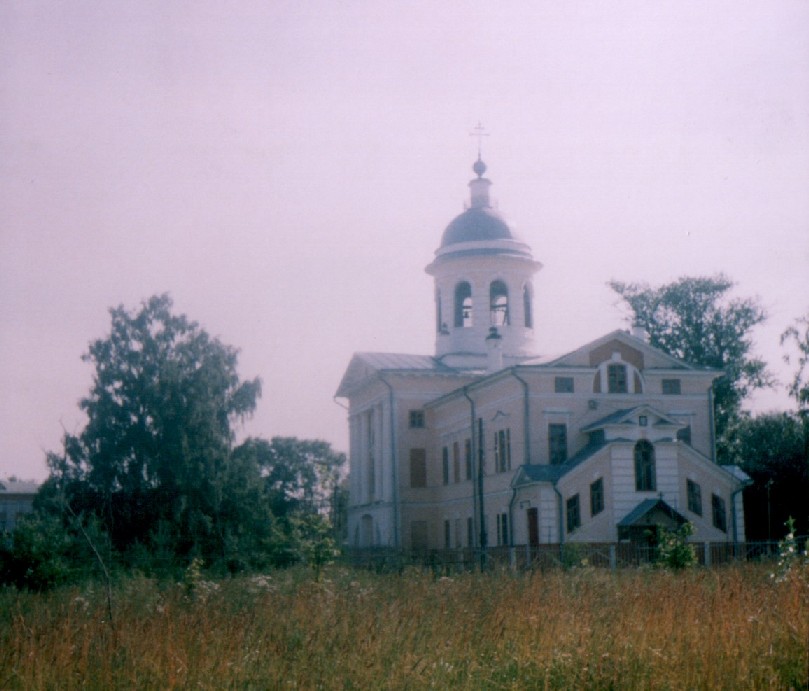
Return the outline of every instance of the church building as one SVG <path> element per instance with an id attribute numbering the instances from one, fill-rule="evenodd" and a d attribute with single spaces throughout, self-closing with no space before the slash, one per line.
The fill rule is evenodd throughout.
<path id="1" fill-rule="evenodd" d="M 692 366 L 650 346 L 643 327 L 613 331 L 562 356 L 539 357 L 534 350 L 534 335 L 542 326 L 534 308 L 534 278 L 542 266 L 492 206 L 485 164 L 477 157 L 468 208 L 448 224 L 426 273 L 433 277 L 435 292 L 435 351 L 433 355 L 357 352 L 351 360 L 335 395 L 348 401 L 350 477 L 348 536 L 349 546 L 428 550 L 570 543 L 646 542 L 661 526 L 673 528 L 687 521 L 694 526 L 693 540 L 704 542 L 744 541 L 742 489 L 750 479 L 736 466 L 719 466 L 715 460 L 712 385 L 723 372 Z"/>

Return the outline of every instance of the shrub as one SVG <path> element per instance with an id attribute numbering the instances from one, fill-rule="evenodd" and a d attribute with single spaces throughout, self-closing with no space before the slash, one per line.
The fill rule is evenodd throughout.
<path id="1" fill-rule="evenodd" d="M 687 521 L 676 530 L 671 530 L 661 527 L 658 537 L 656 564 L 662 567 L 677 570 L 688 568 L 696 565 L 697 561 L 693 545 L 688 543 L 688 539 L 693 533 L 693 525 Z"/>
<path id="2" fill-rule="evenodd" d="M 74 543 L 73 538 L 64 527 L 58 516 L 35 513 L 22 517 L 14 532 L 9 535 L 5 535 L 0 550 L 0 583 L 37 591 L 47 590 L 70 580 L 71 574 L 69 554 Z"/>

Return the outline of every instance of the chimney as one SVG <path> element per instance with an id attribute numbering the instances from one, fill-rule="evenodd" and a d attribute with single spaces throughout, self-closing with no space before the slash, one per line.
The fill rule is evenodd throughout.
<path id="1" fill-rule="evenodd" d="M 492 373 L 501 370 L 503 367 L 502 339 L 496 327 L 492 326 L 489 330 L 489 334 L 486 338 L 487 354 L 487 372 Z"/>
<path id="2" fill-rule="evenodd" d="M 646 343 L 649 343 L 649 334 L 646 328 L 645 323 L 640 320 L 634 320 L 631 331 L 631 335 Z"/>

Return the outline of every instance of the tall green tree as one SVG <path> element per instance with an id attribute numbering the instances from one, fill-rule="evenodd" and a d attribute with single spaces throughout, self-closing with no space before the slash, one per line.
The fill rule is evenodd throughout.
<path id="1" fill-rule="evenodd" d="M 809 530 L 809 468 L 807 462 L 806 450 L 809 443 L 809 430 L 799 415 L 789 412 L 751 416 L 743 413 L 734 423 L 729 435 L 732 445 L 731 454 L 754 481 L 744 492 L 745 523 L 747 540 L 776 540 L 784 536 L 786 520 L 794 517 L 799 534 L 806 535 Z"/>
<path id="2" fill-rule="evenodd" d="M 804 316 L 800 317 L 782 333 L 780 341 L 782 346 L 789 346 L 794 352 L 787 352 L 784 356 L 785 362 L 796 367 L 793 377 L 788 386 L 789 393 L 796 400 L 799 410 L 809 412 L 809 311 Z"/>
<path id="3" fill-rule="evenodd" d="M 342 537 L 338 532 L 341 523 L 342 495 L 340 487 L 341 473 L 346 460 L 344 454 L 334 451 L 328 442 L 317 440 L 303 440 L 292 437 L 274 437 L 269 441 L 259 438 L 249 438 L 233 450 L 234 460 L 260 469 L 266 497 L 282 537 L 283 547 L 276 552 L 276 562 L 285 563 L 304 561 L 319 567 L 326 555 Z"/>
<path id="4" fill-rule="evenodd" d="M 94 381 L 88 396 L 79 403 L 87 416 L 87 423 L 80 435 L 65 434 L 62 452 L 48 454 L 52 480 L 76 514 L 95 513 L 108 531 L 116 548 L 124 551 L 136 544 L 151 546 L 157 539 L 177 556 L 199 555 L 207 559 L 227 558 L 229 547 L 248 523 L 256 530 L 266 518 L 259 467 L 231 461 L 235 424 L 253 412 L 262 388 L 259 378 L 242 382 L 237 373 L 237 350 L 208 335 L 197 323 L 172 312 L 173 304 L 168 295 L 158 295 L 131 311 L 122 306 L 112 309 L 110 335 L 92 342 L 84 359 L 94 366 Z M 241 501 L 232 500 L 240 492 Z"/>
<path id="5" fill-rule="evenodd" d="M 277 516 L 284 516 L 294 512 L 317 513 L 330 513 L 346 459 L 344 454 L 334 451 L 328 442 L 317 440 L 303 440 L 293 437 L 276 436 L 269 441 L 259 438 L 249 438 L 233 450 L 235 458 L 250 458 L 260 469 L 273 513 Z"/>
<path id="6" fill-rule="evenodd" d="M 766 312 L 755 298 L 732 298 L 729 293 L 735 284 L 723 274 L 710 277 L 683 277 L 671 283 L 655 287 L 645 283 L 629 283 L 613 280 L 608 284 L 625 301 L 632 313 L 632 321 L 643 323 L 649 334 L 650 344 L 689 364 L 722 370 L 725 375 L 714 383 L 714 407 L 717 436 L 717 453 L 719 462 L 730 462 L 728 431 L 733 421 L 739 416 L 743 400 L 754 390 L 773 385 L 773 379 L 764 361 L 753 354 L 752 329 L 766 320 Z"/>

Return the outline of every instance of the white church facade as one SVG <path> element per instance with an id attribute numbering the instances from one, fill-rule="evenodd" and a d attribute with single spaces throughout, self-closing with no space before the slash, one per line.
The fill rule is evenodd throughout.
<path id="1" fill-rule="evenodd" d="M 491 205 L 485 164 L 477 159 L 469 207 L 449 224 L 427 272 L 435 280 L 435 355 L 355 353 L 339 385 L 337 396 L 348 401 L 350 440 L 350 492 L 347 538 L 350 546 L 429 550 L 546 544 L 644 542 L 659 528 L 692 523 L 694 540 L 706 542 L 744 541 L 742 490 L 748 479 L 738 468 L 715 463 L 712 384 L 723 373 L 683 363 L 648 345 L 644 330 L 615 331 L 560 357 L 538 357 L 534 350 L 534 277 L 542 266 Z"/>

